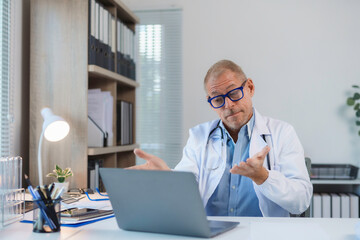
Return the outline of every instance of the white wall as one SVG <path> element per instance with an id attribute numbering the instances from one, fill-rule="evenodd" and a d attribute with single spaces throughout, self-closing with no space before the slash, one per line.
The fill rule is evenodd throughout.
<path id="1" fill-rule="evenodd" d="M 188 136 L 188 129 L 196 124 L 216 118 L 215 114 L 210 108 L 205 100 L 202 81 L 207 70 L 212 64 L 221 59 L 229 59 L 235 61 L 255 83 L 256 91 L 254 98 L 254 105 L 262 114 L 289 122 L 294 126 L 304 147 L 306 155 L 317 163 L 349 163 L 360 165 L 360 137 L 356 135 L 358 130 L 354 125 L 354 112 L 345 105 L 346 99 L 352 92 L 351 84 L 360 84 L 360 0 L 271 0 L 245 0 L 171 0 L 122 0 L 131 10 L 178 8 L 183 8 L 183 22 L 184 118 L 184 145 Z"/>

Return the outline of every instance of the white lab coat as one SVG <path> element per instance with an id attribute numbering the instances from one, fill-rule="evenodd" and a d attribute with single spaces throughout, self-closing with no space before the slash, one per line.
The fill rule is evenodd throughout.
<path id="1" fill-rule="evenodd" d="M 262 116 L 254 108 L 255 122 L 250 142 L 250 146 L 249 153 L 250 157 L 262 150 L 268 144 L 271 149 L 269 153 L 271 170 L 269 170 L 269 176 L 263 184 L 259 185 L 253 182 L 254 188 L 259 201 L 259 207 L 264 217 L 288 217 L 290 213 L 295 214 L 299 214 L 303 212 L 309 207 L 313 189 L 305 164 L 303 148 L 292 126 L 285 122 Z M 225 169 L 226 161 L 226 143 L 222 145 L 221 132 L 217 130 L 208 138 L 209 134 L 216 126 L 219 120 L 214 120 L 196 126 L 189 131 L 190 136 L 184 149 L 182 159 L 174 170 L 185 171 L 189 171 L 194 173 L 198 182 L 201 196 L 205 206 L 219 183 Z M 266 158 L 264 162 L 264 167 L 268 169 Z M 263 140 L 262 135 L 266 136 L 266 142 Z"/>

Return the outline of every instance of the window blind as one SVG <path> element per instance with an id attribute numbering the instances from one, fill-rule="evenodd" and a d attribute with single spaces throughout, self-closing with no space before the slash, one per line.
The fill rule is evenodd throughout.
<path id="1" fill-rule="evenodd" d="M 11 39 L 14 31 L 12 25 L 14 21 L 12 20 L 13 18 L 11 0 L 2 0 L 0 3 L 0 72 L 0 141 L 0 152 L 1 156 L 8 156 L 13 155 L 13 116 L 12 112 L 13 108 L 13 100 L 12 91 L 13 87 L 12 68 L 12 61 L 11 54 L 13 46 Z"/>
<path id="2" fill-rule="evenodd" d="M 140 148 L 149 153 L 157 156 L 165 160 L 171 169 L 180 161 L 182 154 L 182 44 L 182 10 L 159 10 L 157 11 L 136 11 L 135 13 L 140 19 L 140 23 L 136 28 L 136 40 L 138 44 L 137 51 L 137 80 L 140 84 L 136 96 L 136 136 L 137 140 L 140 144 Z M 137 158 L 137 164 L 143 163 L 143 160 Z"/>

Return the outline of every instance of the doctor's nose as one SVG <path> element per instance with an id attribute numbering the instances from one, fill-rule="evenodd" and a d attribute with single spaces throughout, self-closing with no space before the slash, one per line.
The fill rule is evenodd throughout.
<path id="1" fill-rule="evenodd" d="M 225 101 L 224 108 L 230 108 L 236 103 L 232 101 L 232 99 L 231 101 L 229 97 L 225 97 Z"/>

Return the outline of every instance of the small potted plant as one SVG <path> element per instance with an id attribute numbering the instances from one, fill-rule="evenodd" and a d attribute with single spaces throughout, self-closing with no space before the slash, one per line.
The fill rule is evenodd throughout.
<path id="1" fill-rule="evenodd" d="M 355 112 L 355 116 L 358 118 L 360 118 L 360 87 L 358 85 L 354 85 L 352 86 L 355 90 L 356 88 L 356 91 L 353 96 L 354 97 L 349 97 L 347 100 L 347 105 L 353 108 Z M 360 126 L 360 120 L 356 119 L 355 122 L 356 126 Z M 358 134 L 360 137 L 360 131 L 359 129 Z"/>
<path id="2" fill-rule="evenodd" d="M 63 170 L 62 168 L 57 165 L 56 165 L 54 170 L 53 171 L 53 172 L 47 174 L 46 176 L 49 177 L 53 177 L 57 179 L 57 182 L 55 182 L 55 189 L 62 189 L 60 188 L 64 187 L 64 192 L 68 192 L 69 182 L 65 182 L 65 181 L 68 177 L 73 176 L 73 174 L 71 168 L 67 168 Z"/>

